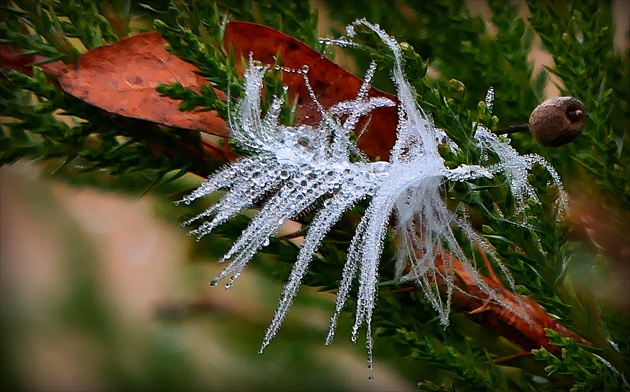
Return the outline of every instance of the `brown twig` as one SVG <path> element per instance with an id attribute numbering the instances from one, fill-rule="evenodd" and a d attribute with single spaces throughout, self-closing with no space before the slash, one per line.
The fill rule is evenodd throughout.
<path id="1" fill-rule="evenodd" d="M 507 362 L 517 358 L 531 356 L 531 352 L 527 351 L 523 351 L 510 355 L 509 355 L 502 357 L 493 359 L 493 363 L 497 364 Z"/>
<path id="2" fill-rule="evenodd" d="M 494 131 L 495 134 L 499 135 L 516 133 L 521 132 L 528 132 L 529 130 L 529 124 L 521 124 L 519 125 L 511 126 L 506 128 Z"/>

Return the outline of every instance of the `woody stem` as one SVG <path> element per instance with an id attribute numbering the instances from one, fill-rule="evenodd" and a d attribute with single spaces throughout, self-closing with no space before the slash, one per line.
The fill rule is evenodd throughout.
<path id="1" fill-rule="evenodd" d="M 494 131 L 495 134 L 499 135 L 515 133 L 521 132 L 525 132 L 529 131 L 529 124 L 520 124 L 522 125 L 517 125 Z"/>

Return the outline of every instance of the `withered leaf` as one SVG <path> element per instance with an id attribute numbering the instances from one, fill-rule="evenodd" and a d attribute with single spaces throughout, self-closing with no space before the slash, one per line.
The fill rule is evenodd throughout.
<path id="1" fill-rule="evenodd" d="M 509 308 L 494 301 L 481 287 L 477 278 L 473 277 L 461 261 L 456 258 L 449 256 L 451 265 L 455 273 L 455 284 L 460 290 L 453 291 L 453 305 L 461 310 L 465 310 L 475 320 L 486 327 L 496 331 L 501 335 L 518 344 L 528 351 L 542 347 L 557 355 L 561 354 L 559 348 L 551 344 L 544 330 L 551 329 L 582 344 L 589 345 L 589 342 L 553 318 L 535 301 L 531 297 L 519 295 L 507 289 L 493 272 L 486 258 L 490 277 L 480 276 L 484 284 L 492 289 L 497 296 L 504 304 L 508 304 Z M 441 270 L 445 268 L 443 259 L 440 255 L 441 262 L 437 264 Z M 440 277 L 437 282 L 444 283 Z M 529 320 L 523 318 L 522 315 L 526 315 Z"/>
<path id="2" fill-rule="evenodd" d="M 7 71 L 14 70 L 26 74 L 31 75 L 32 73 L 30 66 L 35 60 L 35 55 L 22 55 L 21 53 L 23 50 L 15 46 L 6 44 L 2 44 L 0 47 L 0 70 Z"/>
<path id="3" fill-rule="evenodd" d="M 198 92 L 199 86 L 208 84 L 203 78 L 196 74 L 197 68 L 170 53 L 164 48 L 165 40 L 156 31 L 125 38 L 113 44 L 93 49 L 81 57 L 76 64 L 69 65 L 59 75 L 60 84 L 64 90 L 88 103 L 112 113 L 181 128 L 196 130 L 222 136 L 229 136 L 227 124 L 213 111 L 201 111 L 183 112 L 178 110 L 178 101 L 157 94 L 155 86 L 177 82 Z M 247 22 L 230 22 L 226 29 L 224 45 L 234 49 L 236 56 L 247 57 L 251 51 L 255 59 L 267 64 L 273 64 L 277 55 L 281 55 L 283 66 L 295 69 L 309 68 L 308 77 L 318 99 L 324 107 L 329 107 L 341 101 L 355 99 L 362 81 L 300 41 L 271 28 Z M 396 108 L 377 108 L 356 127 L 362 134 L 359 140 L 359 147 L 369 156 L 386 160 L 395 140 L 397 117 Z M 310 98 L 302 77 L 296 73 L 285 72 L 282 78 L 292 97 L 298 97 L 297 123 L 315 125 L 321 120 L 321 115 Z M 384 96 L 394 100 L 394 96 L 373 88 L 367 93 L 371 96 Z"/>
<path id="4" fill-rule="evenodd" d="M 202 131 L 225 137 L 230 133 L 225 122 L 215 111 L 200 111 L 183 112 L 178 109 L 179 101 L 161 96 L 155 89 L 158 85 L 178 82 L 192 90 L 199 91 L 199 86 L 209 84 L 194 72 L 198 69 L 167 51 L 164 47 L 166 40 L 156 32 L 149 32 L 127 37 L 113 44 L 96 48 L 81 56 L 76 64 L 69 65 L 59 74 L 59 82 L 64 91 L 90 104 L 109 112 L 132 118 L 140 119 L 174 127 Z"/>
<path id="5" fill-rule="evenodd" d="M 274 64 L 276 56 L 280 56 L 283 66 L 294 69 L 301 69 L 305 65 L 309 68 L 308 77 L 316 96 L 325 109 L 341 101 L 355 99 L 363 80 L 361 80 L 305 44 L 296 39 L 269 27 L 247 22 L 230 22 L 226 28 L 224 42 L 225 48 L 232 46 L 236 56 L 248 57 L 251 52 L 254 59 L 266 64 Z M 396 137 L 397 112 L 395 107 L 375 109 L 368 118 L 364 119 L 357 127 L 357 131 L 363 133 L 358 142 L 360 148 L 370 157 L 379 157 L 383 160 L 387 160 Z M 321 119 L 321 115 L 310 98 L 302 76 L 296 73 L 287 72 L 283 73 L 283 82 L 288 87 L 291 97 L 298 96 L 298 104 L 296 121 L 301 124 L 316 125 Z M 371 87 L 368 96 L 383 96 L 396 101 L 396 97 Z"/>

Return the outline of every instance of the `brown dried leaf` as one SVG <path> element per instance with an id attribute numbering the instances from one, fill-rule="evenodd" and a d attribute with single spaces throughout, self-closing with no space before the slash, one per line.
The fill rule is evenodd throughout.
<path id="1" fill-rule="evenodd" d="M 179 101 L 159 95 L 155 88 L 160 84 L 178 83 L 199 92 L 199 86 L 209 84 L 194 72 L 198 69 L 167 51 L 164 47 L 166 41 L 156 32 L 149 32 L 125 38 L 113 44 L 96 48 L 83 55 L 76 64 L 68 65 L 59 76 L 60 86 L 68 93 L 90 104 L 109 112 L 132 118 L 145 120 L 169 126 L 207 132 L 221 136 L 228 136 L 229 132 L 225 121 L 214 111 L 199 111 L 183 112 L 178 109 Z"/>
<path id="2" fill-rule="evenodd" d="M 591 345 L 586 340 L 551 317 L 544 308 L 531 298 L 526 296 L 521 296 L 507 289 L 496 276 L 486 260 L 490 273 L 490 277 L 481 276 L 485 284 L 496 293 L 503 303 L 508 305 L 511 309 L 494 302 L 471 275 L 460 260 L 449 256 L 455 275 L 455 284 L 460 290 L 453 291 L 453 302 L 455 306 L 466 311 L 481 324 L 491 329 L 527 350 L 543 347 L 553 354 L 560 355 L 560 349 L 549 342 L 544 329 L 551 329 L 566 337 L 569 337 L 582 344 Z M 515 314 L 513 310 L 526 315 L 529 320 L 524 319 L 521 315 Z M 438 266 L 444 268 L 443 260 L 438 260 Z"/>
<path id="3" fill-rule="evenodd" d="M 294 69 L 301 69 L 305 65 L 309 67 L 308 78 L 318 99 L 325 109 L 343 100 L 355 99 L 362 81 L 300 41 L 283 33 L 268 27 L 248 22 L 230 22 L 226 28 L 224 42 L 226 49 L 231 45 L 237 57 L 241 56 L 247 58 L 252 51 L 253 58 L 265 64 L 275 64 L 276 55 L 280 55 L 283 66 Z M 373 111 L 369 119 L 364 119 L 357 127 L 357 132 L 362 132 L 367 123 L 367 126 L 359 140 L 359 147 L 370 157 L 379 157 L 383 160 L 389 159 L 389 152 L 395 141 L 396 136 L 397 114 L 396 107 L 391 108 L 379 108 Z M 297 123 L 301 124 L 316 125 L 321 119 L 321 115 L 310 98 L 302 76 L 296 73 L 284 72 L 283 83 L 288 86 L 291 97 L 298 96 Z M 373 88 L 369 92 L 369 96 L 382 96 L 396 101 L 396 97 Z"/>
<path id="4" fill-rule="evenodd" d="M 201 131 L 221 136 L 229 136 L 227 124 L 214 111 L 206 112 L 201 111 L 183 112 L 178 110 L 178 101 L 160 95 L 154 90 L 157 85 L 177 82 L 198 92 L 199 86 L 209 84 L 196 74 L 197 68 L 165 50 L 164 46 L 166 42 L 156 31 L 125 38 L 113 44 L 94 49 L 83 55 L 76 64 L 69 65 L 59 75 L 60 85 L 66 92 L 108 112 L 176 127 Z M 361 85 L 362 81 L 298 40 L 268 27 L 246 22 L 232 22 L 227 25 L 224 44 L 233 48 L 237 57 L 242 56 L 246 58 L 251 51 L 255 59 L 267 64 L 273 64 L 278 53 L 285 67 L 297 69 L 309 66 L 309 80 L 318 99 L 325 108 L 344 100 L 354 99 Z M 397 113 L 395 108 L 378 108 L 358 124 L 357 131 L 362 133 L 358 146 L 369 156 L 387 160 L 396 136 Z M 321 119 L 321 115 L 310 98 L 302 76 L 296 73 L 284 72 L 283 81 L 288 86 L 290 94 L 298 99 L 297 124 L 316 125 Z M 369 92 L 369 96 L 384 96 L 396 101 L 394 96 L 372 88 Z"/>
<path id="5" fill-rule="evenodd" d="M 14 70 L 28 75 L 32 75 L 30 64 L 32 64 L 35 60 L 35 55 L 22 55 L 23 49 L 12 45 L 2 44 L 0 47 L 0 70 L 7 71 Z"/>

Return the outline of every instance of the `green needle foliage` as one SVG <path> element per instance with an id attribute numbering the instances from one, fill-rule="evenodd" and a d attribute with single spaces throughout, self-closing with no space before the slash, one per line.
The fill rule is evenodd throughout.
<path id="1" fill-rule="evenodd" d="M 598 198 L 624 222 L 630 210 L 630 90 L 630 50 L 620 54 L 613 46 L 614 27 L 610 1 L 527 1 L 528 16 L 523 18 L 519 3 L 489 0 L 487 21 L 471 12 L 463 1 L 398 1 L 395 7 L 385 2 L 324 1 L 332 19 L 342 25 L 362 17 L 378 24 L 404 44 L 405 72 L 416 90 L 418 102 L 462 149 L 441 151 L 450 166 L 479 161 L 471 142 L 476 122 L 495 129 L 527 122 L 531 110 L 542 101 L 549 73 L 554 74 L 562 94 L 578 97 L 589 110 L 589 121 L 583 135 L 570 144 L 556 149 L 540 147 L 527 134 L 513 136 L 513 145 L 521 152 L 535 152 L 547 158 L 562 176 L 569 191 Z M 560 349 L 560 357 L 542 348 L 516 357 L 523 350 L 497 333 L 478 324 L 467 308 L 454 311 L 450 327 L 441 327 L 431 307 L 418 292 L 392 282 L 396 245 L 389 237 L 382 257 L 380 298 L 373 319 L 377 337 L 375 356 L 396 366 L 422 390 L 439 391 L 554 390 L 607 391 L 628 389 L 630 330 L 627 309 L 619 309 L 579 283 L 572 271 L 584 262 L 591 273 L 614 273 L 614 265 L 601 250 L 589 251 L 584 243 L 573 240 L 569 226 L 556 218 L 557 187 L 549 186 L 549 174 L 541 167 L 534 167 L 529 179 L 542 203 L 526 205 L 527 214 L 537 218 L 518 223 L 517 206 L 503 178 L 479 179 L 475 188 L 457 184 L 448 189 L 449 202 L 465 204 L 476 228 L 492 245 L 515 279 L 517 292 L 531 297 L 562 323 L 592 343 L 586 347 L 548 330 L 549 340 Z M 159 93 L 182 100 L 181 110 L 214 109 L 227 121 L 243 92 L 243 80 L 231 50 L 221 45 L 227 20 L 247 20 L 279 29 L 324 53 L 326 47 L 318 42 L 317 13 L 307 1 L 183 1 L 107 2 L 47 0 L 3 3 L 0 40 L 19 48 L 26 55 L 37 55 L 38 64 L 59 60 L 71 64 L 86 50 L 116 41 L 126 35 L 155 28 L 168 40 L 167 49 L 196 66 L 212 86 L 197 93 L 178 85 L 158 86 Z M 212 173 L 220 163 L 203 155 L 200 133 L 159 126 L 106 113 L 63 93 L 53 78 L 35 65 L 31 75 L 4 70 L 0 84 L 0 164 L 10 164 L 23 159 L 41 161 L 46 172 L 60 178 L 112 190 L 139 193 L 155 187 L 153 192 L 170 201 L 169 191 L 186 192 L 183 181 L 165 185 L 189 172 L 205 176 Z M 336 291 L 349 242 L 366 205 L 361 205 L 345 215 L 320 247 L 319 257 L 302 283 L 327 291 Z M 258 269 L 283 280 L 287 278 L 299 248 L 287 239 L 274 239 L 254 263 Z M 359 69 L 373 59 L 386 68 L 389 60 L 381 43 L 366 31 L 357 28 L 357 39 L 366 50 L 348 52 Z M 195 251 L 217 254 L 226 249 L 216 239 L 236 239 L 250 219 L 242 216 L 220 227 L 212 237 L 196 246 Z M 536 73 L 529 56 L 537 36 L 555 64 Z M 265 80 L 264 110 L 269 106 L 271 97 L 282 93 L 281 72 L 273 72 Z M 164 212 L 175 220 L 198 214 L 204 207 L 194 205 Z M 481 100 L 491 85 L 497 93 L 492 113 Z M 390 76 L 382 72 L 374 80 L 378 88 L 391 89 Z M 281 118 L 287 125 L 293 121 L 292 102 L 286 101 Z M 213 87 L 228 95 L 227 102 L 218 97 Z M 311 216 L 300 217 L 307 226 Z"/>

